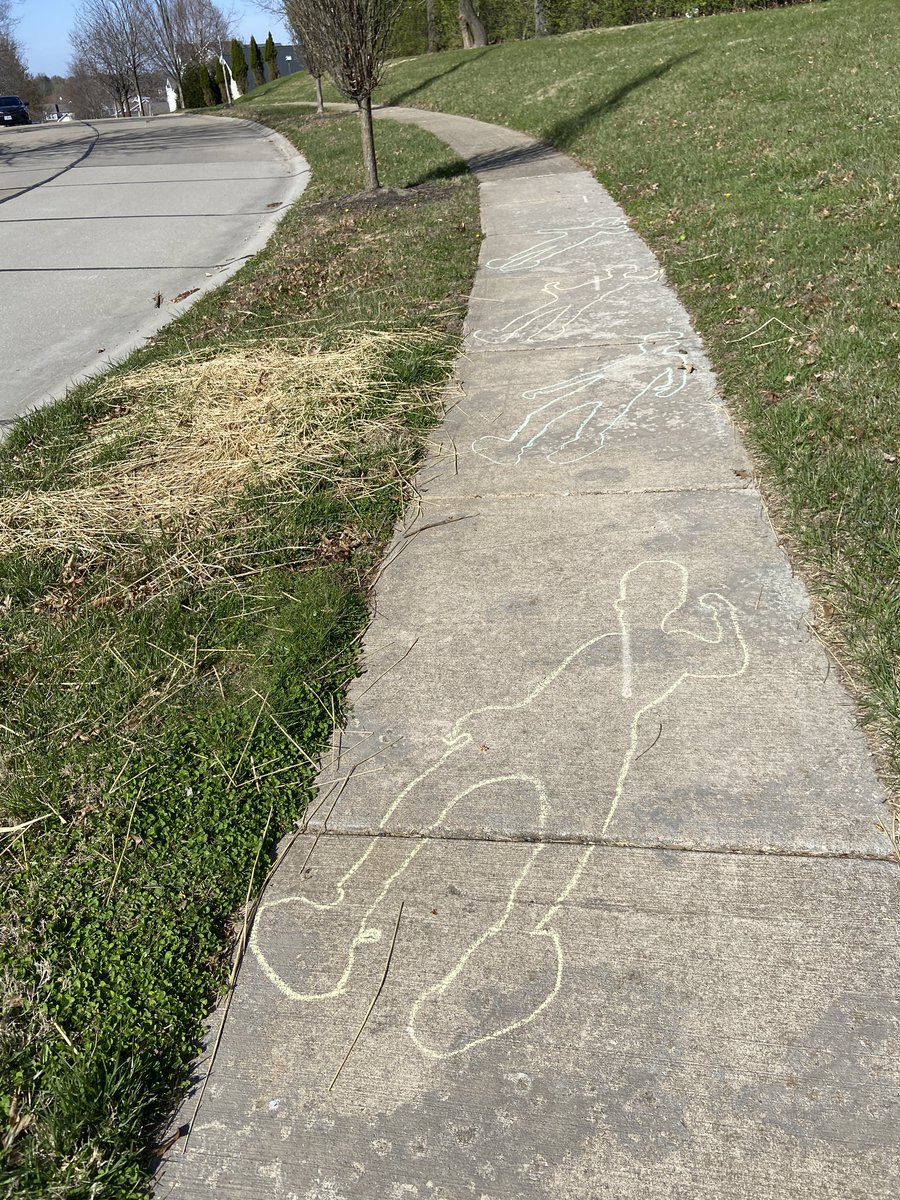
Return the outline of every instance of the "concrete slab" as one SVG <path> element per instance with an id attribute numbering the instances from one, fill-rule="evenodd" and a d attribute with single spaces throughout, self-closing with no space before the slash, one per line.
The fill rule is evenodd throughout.
<path id="1" fill-rule="evenodd" d="M 573 174 L 560 174 L 531 178 L 523 188 L 522 182 L 495 175 L 485 175 L 479 180 L 483 201 L 481 213 L 483 230 L 489 234 L 507 234 L 512 227 L 521 231 L 539 229 L 560 222 L 560 218 L 575 225 L 582 225 L 604 217 L 623 217 L 623 211 L 600 185 L 584 172 Z"/>
<path id="2" fill-rule="evenodd" d="M 506 838 L 588 840 L 734 850 L 889 856 L 889 846 L 875 827 L 882 794 L 850 702 L 805 624 L 809 601 L 777 545 L 754 493 L 705 491 L 631 495 L 484 498 L 466 507 L 427 502 L 417 522 L 422 528 L 385 572 L 366 646 L 366 673 L 352 688 L 353 718 L 342 738 L 342 755 L 323 775 L 323 808 L 311 823 L 345 831 Z M 347 778 L 334 806 L 330 780 Z"/>
<path id="3" fill-rule="evenodd" d="M 266 158 L 259 150 L 265 141 L 275 146 L 277 140 L 270 129 L 248 122 L 226 120 L 184 113 L 150 118 L 100 122 L 96 123 L 100 136 L 91 156 L 97 166 L 110 165 L 120 166 L 124 162 L 167 164 L 224 163 L 245 161 L 248 156 Z"/>
<path id="4" fill-rule="evenodd" d="M 181 216 L 145 214 L 132 214 L 103 218 L 67 217 L 64 222 L 51 218 L 41 221 L 29 218 L 0 221 L 0 237 L 7 233 L 22 237 L 24 253 L 11 255 L 2 267 L 3 274 L 12 277 L 39 272 L 57 274 L 68 271 L 133 271 L 167 269 L 190 271 L 209 271 L 234 258 L 246 232 L 248 219 L 267 215 L 266 210 L 246 210 L 238 213 L 215 213 Z M 28 255 L 34 232 L 43 239 L 43 253 L 48 256 L 53 266 L 37 266 Z M 28 227 L 40 224 L 38 231 Z"/>
<path id="5" fill-rule="evenodd" d="M 546 346 L 462 358 L 448 392 L 448 413 L 423 476 L 431 499 L 472 496 L 739 487 L 751 478 L 750 464 L 716 390 L 715 380 L 698 342 L 675 332 L 671 341 L 565 349 Z"/>
<path id="6" fill-rule="evenodd" d="M 557 278 L 566 279 L 573 275 L 605 273 L 606 268 L 627 264 L 638 270 L 659 273 L 660 265 L 644 241 L 629 228 L 623 214 L 595 214 L 554 221 L 548 218 L 539 229 L 518 229 L 515 214 L 510 213 L 510 222 L 513 228 L 501 233 L 488 234 L 482 245 L 480 261 L 488 274 L 496 274 L 540 277 L 541 281 Z"/>
<path id="7" fill-rule="evenodd" d="M 374 845 L 350 837 L 306 838 L 266 897 L 205 1099 L 185 1154 L 172 1153 L 158 1194 L 192 1200 L 263 1196 L 289 1200 L 412 1198 L 502 1200 L 644 1200 L 648 1197 L 718 1200 L 893 1198 L 900 1183 L 895 1131 L 900 1117 L 899 1011 L 897 962 L 883 951 L 898 935 L 898 874 L 886 864 L 589 849 L 382 838 Z"/>
<path id="8" fill-rule="evenodd" d="M 61 228 L 60 207 L 65 208 L 65 226 L 73 228 L 72 221 L 135 221 L 165 217 L 200 217 L 214 220 L 220 216 L 242 216 L 255 207 L 262 216 L 269 210 L 274 182 L 282 186 L 286 177 L 283 163 L 263 160 L 245 163 L 246 178 L 232 177 L 230 165 L 225 179 L 208 164 L 202 165 L 209 178 L 201 179 L 198 173 L 202 168 L 180 167 L 178 172 L 166 171 L 167 178 L 160 179 L 158 168 L 149 167 L 139 171 L 130 166 L 93 170 L 77 167 L 29 193 L 28 207 L 0 205 L 0 225 L 56 222 Z"/>
<path id="9" fill-rule="evenodd" d="M 207 185 L 219 185 L 218 196 L 227 195 L 229 188 L 220 186 L 235 182 L 246 182 L 261 179 L 283 179 L 288 172 L 278 160 L 251 158 L 242 162 L 228 162 L 226 170 L 209 162 L 152 164 L 129 163 L 128 167 L 93 164 L 89 173 L 79 167 L 53 181 L 49 186 L 53 189 L 66 189 L 73 192 L 89 188 L 102 189 L 123 187 L 137 189 L 186 184 Z"/>
<path id="10" fill-rule="evenodd" d="M 663 340 L 673 331 L 689 338 L 692 332 L 688 316 L 672 291 L 665 286 L 660 268 L 647 260 L 632 261 L 625 255 L 614 260 L 606 259 L 591 273 L 562 273 L 556 268 L 551 276 L 538 270 L 522 275 L 485 272 L 476 279 L 464 327 L 466 352 L 493 352 L 497 347 L 524 348 L 542 345 L 583 346 Z"/>
<path id="11" fill-rule="evenodd" d="M 0 212 L 4 202 L 25 189 L 38 185 L 50 177 L 73 166 L 92 150 L 96 141 L 96 132 L 91 126 L 63 124 L 50 130 L 46 127 L 18 127 L 14 129 L 4 129 L 0 138 Z"/>

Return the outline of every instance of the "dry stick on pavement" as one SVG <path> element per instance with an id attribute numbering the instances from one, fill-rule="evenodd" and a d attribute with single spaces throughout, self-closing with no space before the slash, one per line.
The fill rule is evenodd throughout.
<path id="1" fill-rule="evenodd" d="M 405 902 L 401 901 L 383 973 L 380 982 L 369 1007 L 357 1032 L 345 1054 L 328 1088 L 329 1093 L 333 1088 L 360 1037 L 384 987 L 392 958 Z"/>
<path id="2" fill-rule="evenodd" d="M 388 667 L 375 679 L 369 683 L 364 690 L 355 697 L 356 704 L 374 687 L 388 674 L 407 658 L 414 648 L 419 639 L 417 636 L 398 659 Z"/>
<path id="3" fill-rule="evenodd" d="M 256 870 L 271 820 L 273 808 L 270 804 L 267 819 L 250 874 L 244 908 L 244 918 L 228 983 L 228 993 L 210 1058 L 208 1068 L 202 1084 L 195 1109 L 187 1129 L 181 1153 L 186 1153 L 192 1131 L 202 1104 L 206 1089 L 220 1045 L 234 993 L 234 986 L 238 971 L 246 948 L 249 924 L 254 915 L 262 894 L 262 888 L 251 912 L 250 897 Z"/>
<path id="4" fill-rule="evenodd" d="M 457 516 L 453 516 L 425 524 L 403 534 L 404 538 L 412 537 L 424 531 L 439 527 L 445 525 L 469 519 L 474 519 L 478 514 L 465 514 Z"/>
<path id="5" fill-rule="evenodd" d="M 324 799 L 304 821 L 280 852 L 268 872 L 252 905 L 249 900 L 256 869 L 272 816 L 271 806 L 250 875 L 241 934 L 238 941 L 228 983 L 228 993 L 223 1007 L 222 1018 L 216 1036 L 206 1072 L 192 1117 L 187 1127 L 181 1151 L 184 1155 L 187 1151 L 190 1137 L 197 1118 L 214 1065 L 224 1032 L 235 990 L 235 983 L 245 954 L 250 926 L 255 919 L 268 885 L 287 855 L 300 837 L 307 832 L 309 818 L 321 809 Z M 338 790 L 325 821 L 326 825 L 347 783 L 360 763 L 352 768 Z M 310 857 L 322 833 L 318 833 L 304 861 L 304 868 Z M 396 927 L 385 969 L 386 976 L 396 935 Z M 389 747 L 383 747 L 362 761 L 367 761 Z M 375 1001 L 381 990 L 380 986 Z"/>

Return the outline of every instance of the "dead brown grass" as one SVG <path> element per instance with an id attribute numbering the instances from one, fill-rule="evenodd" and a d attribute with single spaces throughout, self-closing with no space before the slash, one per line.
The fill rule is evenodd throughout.
<path id="1" fill-rule="evenodd" d="M 351 474 L 361 455 L 398 437 L 410 407 L 423 405 L 423 395 L 399 388 L 389 380 L 388 356 L 412 341 L 410 334 L 365 333 L 336 350 L 322 351 L 317 345 L 275 344 L 234 349 L 203 357 L 194 355 L 120 375 L 106 382 L 98 393 L 114 413 L 95 426 L 90 440 L 72 462 L 79 482 L 66 488 L 0 497 L 0 554 L 55 550 L 80 553 L 109 552 L 124 538 L 189 525 L 195 529 L 211 522 L 224 503 L 252 483 L 287 483 L 300 475 L 313 481 L 327 466 L 331 480 L 343 470 Z"/>

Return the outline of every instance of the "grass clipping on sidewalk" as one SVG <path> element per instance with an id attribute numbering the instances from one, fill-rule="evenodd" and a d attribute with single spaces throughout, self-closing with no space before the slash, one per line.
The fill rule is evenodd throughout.
<path id="1" fill-rule="evenodd" d="M 423 392 L 398 391 L 388 380 L 388 358 L 423 335 L 364 332 L 339 349 L 321 350 L 317 344 L 249 346 L 202 357 L 191 355 L 114 377 L 100 387 L 96 397 L 113 411 L 93 428 L 91 440 L 73 456 L 71 468 L 80 481 L 70 486 L 0 498 L 0 554 L 52 551 L 115 552 L 136 532 L 149 534 L 189 525 L 194 530 L 214 520 L 224 501 L 251 484 L 284 483 L 294 477 L 316 480 L 326 468 L 342 467 L 348 476 L 357 473 L 363 457 L 391 444 L 408 413 L 433 404 Z"/>

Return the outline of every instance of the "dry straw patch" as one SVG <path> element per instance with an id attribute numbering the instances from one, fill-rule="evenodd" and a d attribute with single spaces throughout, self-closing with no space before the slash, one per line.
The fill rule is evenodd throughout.
<path id="1" fill-rule="evenodd" d="M 424 396 L 391 383 L 388 359 L 396 350 L 410 347 L 417 336 L 370 332 L 331 352 L 312 345 L 269 345 L 235 349 L 204 358 L 188 356 L 110 379 L 101 385 L 97 396 L 118 411 L 94 427 L 90 441 L 73 460 L 80 482 L 67 488 L 0 497 L 0 554 L 57 550 L 89 553 L 113 549 L 130 536 L 179 527 L 209 525 L 226 500 L 254 482 L 311 483 L 327 469 L 330 477 L 353 470 L 363 452 L 397 441 L 410 408 L 422 406 Z"/>

